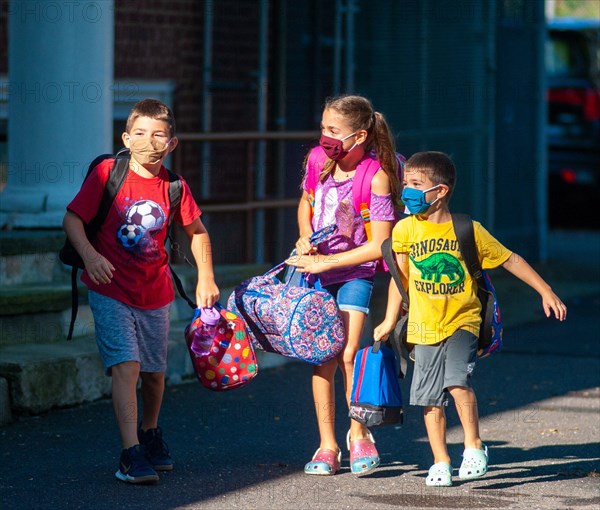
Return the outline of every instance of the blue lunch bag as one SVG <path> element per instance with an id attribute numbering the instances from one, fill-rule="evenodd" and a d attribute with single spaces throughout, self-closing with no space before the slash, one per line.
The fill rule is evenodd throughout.
<path id="1" fill-rule="evenodd" d="M 355 359 L 349 417 L 368 427 L 374 427 L 402 423 L 403 417 L 403 405 L 394 351 L 378 340 L 372 346 L 359 350 Z"/>

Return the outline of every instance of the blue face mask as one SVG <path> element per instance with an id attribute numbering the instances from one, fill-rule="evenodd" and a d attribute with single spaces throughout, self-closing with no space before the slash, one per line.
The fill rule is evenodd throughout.
<path id="1" fill-rule="evenodd" d="M 402 190 L 401 201 L 404 203 L 410 214 L 422 214 L 426 212 L 438 199 L 437 199 L 432 202 L 427 202 L 425 196 L 426 193 L 440 186 L 436 185 L 426 190 L 422 190 L 406 187 Z"/>

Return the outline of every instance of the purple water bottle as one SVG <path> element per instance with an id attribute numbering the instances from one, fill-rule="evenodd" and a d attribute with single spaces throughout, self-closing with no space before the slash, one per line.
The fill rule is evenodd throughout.
<path id="1" fill-rule="evenodd" d="M 202 308 L 200 311 L 200 319 L 202 324 L 194 331 L 191 346 L 191 350 L 198 356 L 205 356 L 209 354 L 220 317 L 220 313 L 216 308 L 212 307 L 213 308 Z"/>

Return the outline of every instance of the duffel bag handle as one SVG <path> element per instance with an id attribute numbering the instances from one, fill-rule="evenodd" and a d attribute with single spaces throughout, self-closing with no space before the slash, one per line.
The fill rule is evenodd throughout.
<path id="1" fill-rule="evenodd" d="M 266 277 L 275 276 L 282 271 L 285 266 L 286 266 L 285 262 L 281 262 L 263 274 L 263 277 Z"/>
<path id="2" fill-rule="evenodd" d="M 312 245 L 316 245 L 328 240 L 339 230 L 337 224 L 332 224 L 314 232 L 310 236 L 309 240 Z M 295 249 L 291 251 L 290 257 L 296 255 Z"/>
<path id="3" fill-rule="evenodd" d="M 337 224 L 332 224 L 312 233 L 309 239 L 312 245 L 316 245 L 330 239 L 338 230 Z M 286 273 L 282 280 L 286 283 L 290 283 L 292 280 L 296 272 L 296 266 L 288 266 L 286 269 Z M 306 277 L 303 273 L 299 282 L 300 286 L 309 286 L 306 279 Z M 296 251 L 295 249 L 291 251 L 290 257 L 296 256 Z M 280 271 L 279 267 L 276 273 L 271 273 L 275 268 L 267 274 L 276 274 Z"/>
<path id="4" fill-rule="evenodd" d="M 310 240 L 311 244 L 315 245 L 326 241 L 332 237 L 338 230 L 337 224 L 332 224 L 321 229 L 315 232 L 310 236 Z"/>

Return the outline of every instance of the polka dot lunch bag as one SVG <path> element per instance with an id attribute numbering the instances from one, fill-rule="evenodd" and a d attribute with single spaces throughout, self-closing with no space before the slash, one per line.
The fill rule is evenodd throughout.
<path id="1" fill-rule="evenodd" d="M 185 337 L 187 346 L 195 372 L 200 383 L 205 387 L 214 391 L 224 391 L 234 389 L 245 385 L 257 375 L 258 367 L 254 350 L 250 342 L 243 320 L 236 314 L 218 304 L 211 310 L 218 312 L 217 318 L 209 323 L 207 319 L 203 320 L 204 316 L 201 309 L 197 309 L 191 322 L 185 329 Z"/>

